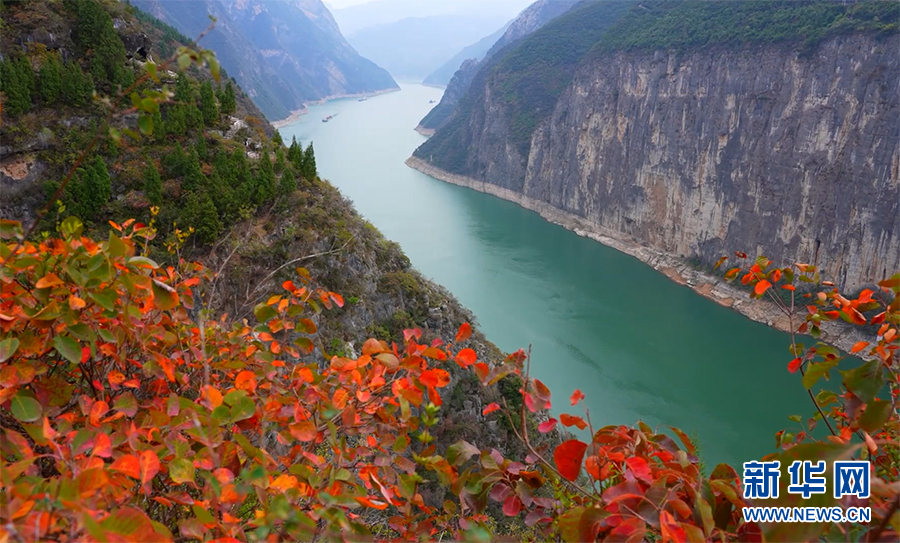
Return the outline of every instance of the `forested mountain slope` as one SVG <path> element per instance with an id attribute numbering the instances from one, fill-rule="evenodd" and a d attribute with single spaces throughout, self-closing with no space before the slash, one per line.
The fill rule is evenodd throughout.
<path id="1" fill-rule="evenodd" d="M 2 4 L 2 123 L 0 127 L 0 218 L 31 224 L 96 134 L 103 135 L 106 118 L 121 135 L 120 145 L 104 138 L 84 159 L 70 183 L 37 226 L 36 232 L 53 232 L 66 217 L 79 216 L 91 234 L 103 237 L 110 231 L 109 220 L 120 224 L 132 219 L 156 229 L 149 254 L 160 263 L 173 263 L 180 257 L 199 260 L 219 274 L 202 300 L 211 315 L 225 315 L 236 321 L 254 318 L 254 307 L 296 274 L 294 270 L 302 264 L 316 281 L 344 295 L 346 305 L 318 314 L 312 361 L 358 353 L 366 337 L 403 341 L 403 329 L 421 327 L 429 337 L 452 336 L 462 323 L 474 319 L 448 292 L 419 275 L 399 248 L 362 219 L 334 187 L 317 176 L 312 143 L 282 142 L 238 85 L 224 76 L 217 84 L 208 71 L 192 68 L 180 74 L 176 62 L 164 70 L 160 63 L 189 40 L 175 30 L 116 1 L 77 0 L 53 3 L 28 0 Z M 469 422 L 493 396 L 482 397 L 476 381 L 459 375 L 445 392 L 457 411 L 447 416 L 434 434 L 440 441 L 465 437 L 501 448 L 509 446 L 505 433 L 498 434 Z M 172 89 L 173 95 L 151 118 L 152 134 L 142 136 L 136 113 L 116 113 L 132 106 L 129 97 L 114 107 L 119 88 L 130 85 L 147 70 L 149 58 L 160 62 L 158 83 L 148 79 L 137 87 L 138 92 Z M 500 358 L 499 351 L 476 331 L 472 344 L 487 360 Z M 474 402 L 468 412 L 463 409 L 463 400 Z"/>

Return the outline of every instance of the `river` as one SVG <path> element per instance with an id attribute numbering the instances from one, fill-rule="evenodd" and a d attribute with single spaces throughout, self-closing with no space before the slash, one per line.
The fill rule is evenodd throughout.
<path id="1" fill-rule="evenodd" d="M 794 414 L 808 415 L 814 410 L 797 376 L 787 374 L 789 336 L 750 320 L 675 283 L 640 261 L 543 220 L 539 215 L 498 198 L 435 180 L 403 164 L 424 138 L 412 129 L 440 98 L 442 90 L 415 84 L 402 84 L 402 91 L 369 98 L 363 102 L 348 98 L 310 107 L 309 114 L 280 130 L 285 140 L 313 141 L 320 175 L 334 183 L 385 236 L 398 242 L 418 270 L 447 288 L 475 314 L 482 332 L 505 352 L 532 345 L 532 374 L 546 383 L 554 394 L 554 408 L 568 408 L 568 397 L 576 387 L 584 392 L 595 427 L 608 424 L 673 425 L 696 437 L 707 467 L 724 461 L 736 466 L 774 451 L 774 433 L 783 428 L 798 429 L 787 417 Z M 335 115 L 327 124 L 320 121 L 327 115 Z"/>

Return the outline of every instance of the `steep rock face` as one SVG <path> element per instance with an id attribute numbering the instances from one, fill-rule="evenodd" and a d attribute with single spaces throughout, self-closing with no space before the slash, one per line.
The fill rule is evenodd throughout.
<path id="1" fill-rule="evenodd" d="M 439 104 L 428 113 L 420 122 L 418 129 L 426 134 L 440 126 L 451 116 L 460 100 L 470 87 L 477 73 L 491 64 L 491 60 L 504 48 L 527 36 L 543 26 L 553 19 L 572 8 L 578 0 L 538 0 L 520 13 L 508 26 L 503 34 L 490 48 L 480 61 L 464 62 L 450 80 Z"/>
<path id="2" fill-rule="evenodd" d="M 201 44 L 215 51 L 222 65 L 242 85 L 269 119 L 282 119 L 308 102 L 335 96 L 370 93 L 398 88 L 389 74 L 369 60 L 362 57 L 347 43 L 330 13 L 320 0 L 287 0 L 278 2 L 218 0 L 187 2 L 172 0 L 135 0 L 134 5 L 194 38 L 209 25 L 208 13 L 218 18 L 215 28 Z"/>
<path id="3" fill-rule="evenodd" d="M 900 117 L 900 39 L 895 35 L 882 39 L 853 35 L 828 39 L 809 54 L 780 45 L 733 48 L 718 47 L 692 53 L 622 52 L 605 54 L 583 65 L 556 103 L 553 113 L 533 131 L 527 155 L 511 144 L 507 106 L 488 81 L 480 91 L 483 107 L 469 114 L 462 141 L 468 151 L 447 169 L 511 190 L 668 253 L 709 263 L 734 250 L 764 254 L 777 261 L 809 261 L 817 264 L 843 289 L 854 290 L 900 268 L 900 139 L 897 128 Z"/>

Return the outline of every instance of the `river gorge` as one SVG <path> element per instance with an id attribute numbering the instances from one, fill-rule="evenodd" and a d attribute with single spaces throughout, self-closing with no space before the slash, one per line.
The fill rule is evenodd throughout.
<path id="1" fill-rule="evenodd" d="M 284 138 L 314 143 L 320 174 L 340 189 L 364 217 L 403 248 L 415 267 L 450 291 L 475 314 L 485 335 L 506 352 L 532 346 L 534 375 L 546 383 L 554 393 L 554 410 L 568 407 L 567 398 L 576 387 L 585 393 L 593 425 L 635 424 L 639 419 L 651 425 L 676 426 L 697 437 L 706 466 L 725 461 L 735 466 L 773 451 L 775 431 L 798 426 L 786 418 L 793 414 L 808 415 L 814 410 L 798 378 L 787 372 L 789 336 L 746 317 L 674 281 L 637 258 L 572 232 L 511 201 L 436 180 L 403 164 L 425 137 L 413 131 L 418 121 L 441 97 L 441 90 L 407 82 L 399 92 L 373 97 L 363 102 L 348 98 L 311 106 L 308 115 L 280 129 Z"/>

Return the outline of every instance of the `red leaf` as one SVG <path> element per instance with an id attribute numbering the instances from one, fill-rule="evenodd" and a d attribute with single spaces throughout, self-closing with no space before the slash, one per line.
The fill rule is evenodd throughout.
<path id="1" fill-rule="evenodd" d="M 795 291 L 795 289 L 794 285 L 785 284 L 787 285 L 782 285 L 782 287 L 780 288 L 790 291 Z"/>
<path id="2" fill-rule="evenodd" d="M 552 431 L 555 427 L 557 423 L 557 419 L 552 418 L 542 423 L 538 427 L 538 431 L 541 433 L 546 433 Z"/>
<path id="3" fill-rule="evenodd" d="M 93 447 L 92 455 L 102 458 L 110 458 L 112 455 L 111 439 L 105 433 L 100 433 L 95 436 Z"/>
<path id="4" fill-rule="evenodd" d="M 580 401 L 584 399 L 585 397 L 583 393 L 578 389 L 576 389 L 572 394 L 570 398 L 571 405 L 574 406 Z"/>
<path id="5" fill-rule="evenodd" d="M 503 511 L 506 516 L 510 517 L 514 517 L 518 515 L 521 509 L 521 502 L 516 495 L 510 495 L 505 501 L 503 505 Z"/>
<path id="6" fill-rule="evenodd" d="M 473 364 L 477 361 L 477 354 L 472 348 L 466 348 L 458 352 L 455 358 L 456 362 L 463 367 L 467 367 Z"/>
<path id="7" fill-rule="evenodd" d="M 465 322 L 459 327 L 456 337 L 456 342 L 458 343 L 467 340 L 471 335 L 472 329 L 469 323 Z"/>
<path id="8" fill-rule="evenodd" d="M 768 280 L 760 280 L 756 285 L 754 289 L 755 294 L 760 295 L 764 294 L 772 285 Z"/>
<path id="9" fill-rule="evenodd" d="M 803 361 L 799 358 L 794 358 L 788 365 L 788 371 L 791 373 L 796 373 L 801 366 Z"/>
<path id="10" fill-rule="evenodd" d="M 576 480 L 580 472 L 582 463 L 587 446 L 588 445 L 578 440 L 569 440 L 559 445 L 554 451 L 554 460 L 559 471 L 562 476 L 571 481 Z"/>
<path id="11" fill-rule="evenodd" d="M 569 415 L 564 413 L 560 415 L 560 423 L 567 427 L 576 426 L 580 430 L 584 430 L 587 426 L 587 424 L 581 417 Z"/>
<path id="12" fill-rule="evenodd" d="M 544 407 L 548 409 L 551 407 L 550 402 L 551 397 L 551 393 L 548 387 L 543 383 L 539 380 L 535 379 L 534 382 L 535 391 L 538 399 L 545 404 Z"/>
<path id="13" fill-rule="evenodd" d="M 486 406 L 483 410 L 483 415 L 486 415 L 500 409 L 500 407 L 497 402 L 493 402 Z"/>
<path id="14" fill-rule="evenodd" d="M 649 483 L 653 482 L 651 469 L 647 462 L 643 458 L 637 457 L 630 457 L 625 459 L 625 462 L 632 472 L 637 478 Z"/>
<path id="15" fill-rule="evenodd" d="M 149 451 L 142 451 L 139 459 L 140 469 L 140 479 L 142 483 L 146 485 L 159 471 L 160 467 L 160 462 L 155 452 L 147 450 Z"/>

